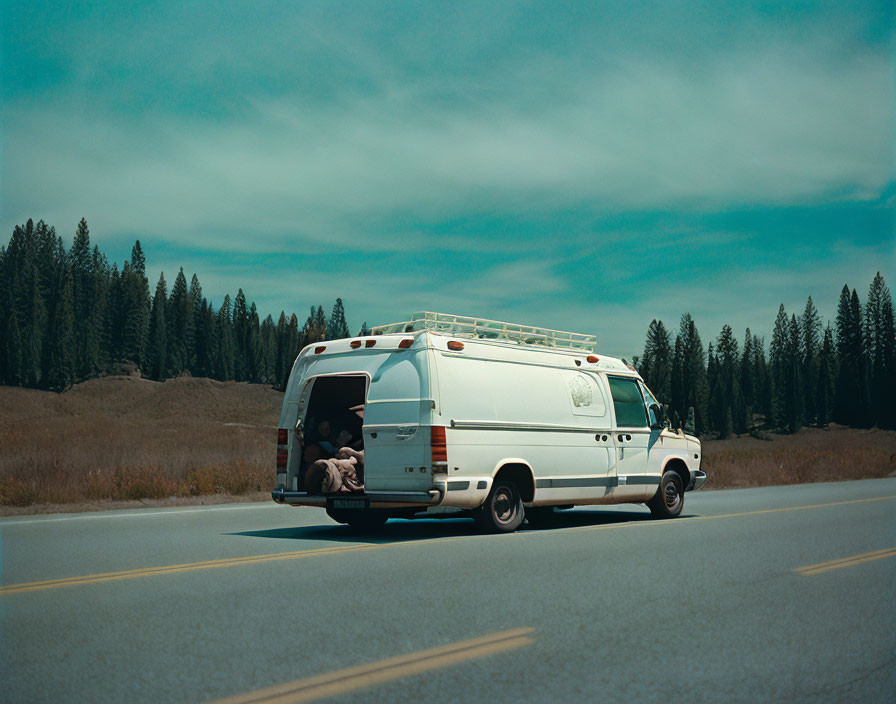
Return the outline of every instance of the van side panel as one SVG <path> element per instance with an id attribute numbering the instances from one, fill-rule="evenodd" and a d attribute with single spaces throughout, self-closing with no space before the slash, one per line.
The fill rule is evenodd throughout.
<path id="1" fill-rule="evenodd" d="M 477 349 L 469 344 L 463 355 L 434 351 L 439 379 L 441 420 L 447 427 L 449 489 L 445 502 L 454 505 L 475 505 L 485 498 L 495 470 L 508 458 L 521 458 L 533 469 L 536 487 L 534 503 L 602 499 L 612 487 L 615 477 L 615 455 L 609 431 L 611 425 L 610 404 L 597 374 L 541 365 L 477 358 Z M 471 477 L 469 486 L 454 492 L 451 485 L 463 486 L 465 477 Z"/>

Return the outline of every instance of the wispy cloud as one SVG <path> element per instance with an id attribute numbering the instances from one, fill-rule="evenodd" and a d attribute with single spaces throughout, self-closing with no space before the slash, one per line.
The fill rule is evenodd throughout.
<path id="1" fill-rule="evenodd" d="M 354 327 L 430 308 L 599 333 L 609 352 L 633 353 L 653 316 L 672 324 L 687 309 L 708 329 L 764 325 L 781 301 L 793 306 L 810 292 L 824 300 L 831 280 L 862 286 L 874 266 L 893 269 L 894 99 L 892 7 L 864 0 L 837 8 L 809 3 L 776 11 L 750 1 L 722 8 L 693 1 L 641 7 L 628 2 L 583 4 L 566 13 L 551 5 L 474 2 L 386 9 L 334 3 L 265 4 L 222 9 L 182 3 L 66 5 L 36 1 L 3 8 L 2 163 L 0 167 L 0 217 L 6 230 L 30 217 L 44 218 L 65 234 L 85 215 L 97 240 L 118 261 L 136 237 L 144 241 L 153 275 L 196 271 L 215 302 L 241 285 L 264 313 L 344 298 Z"/>

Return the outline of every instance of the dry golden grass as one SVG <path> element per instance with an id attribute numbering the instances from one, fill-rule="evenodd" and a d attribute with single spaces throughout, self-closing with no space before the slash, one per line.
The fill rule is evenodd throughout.
<path id="1" fill-rule="evenodd" d="M 0 505 L 25 506 L 37 503 L 69 504 L 103 500 L 152 499 L 220 494 L 238 495 L 270 489 L 274 480 L 276 429 L 283 395 L 264 386 L 183 377 L 160 383 L 134 377 L 111 377 L 88 381 L 63 394 L 0 386 Z"/>
<path id="2" fill-rule="evenodd" d="M 180 377 L 161 383 L 130 376 L 90 380 L 63 394 L 0 386 L 0 512 L 18 511 L 51 504 L 95 508 L 130 500 L 192 500 L 198 497 L 263 496 L 274 484 L 277 423 L 283 395 L 265 386 Z M 805 429 L 793 436 L 774 435 L 767 441 L 746 437 L 704 442 L 704 467 L 711 479 L 706 488 L 729 488 L 880 477 L 896 472 L 896 431 L 860 430 L 833 426 L 825 430 Z"/>
<path id="3" fill-rule="evenodd" d="M 707 488 L 736 488 L 884 477 L 896 472 L 896 432 L 875 429 L 863 430 L 833 425 L 824 429 L 805 428 L 795 435 L 770 435 L 767 441 L 748 436 L 718 440 L 703 442 L 703 468 L 710 477 Z"/>

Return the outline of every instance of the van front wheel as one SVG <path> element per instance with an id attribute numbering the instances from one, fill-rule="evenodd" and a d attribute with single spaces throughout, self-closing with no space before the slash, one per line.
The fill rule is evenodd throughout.
<path id="1" fill-rule="evenodd" d="M 520 493 L 515 483 L 504 480 L 499 480 L 494 483 L 486 501 L 475 511 L 475 518 L 481 527 L 490 532 L 513 532 L 522 524 L 524 517 L 524 509 Z"/>
<path id="2" fill-rule="evenodd" d="M 662 476 L 661 482 L 656 493 L 647 504 L 654 518 L 673 518 L 679 516 L 682 510 L 684 501 L 684 488 L 681 477 L 676 471 L 667 471 Z"/>

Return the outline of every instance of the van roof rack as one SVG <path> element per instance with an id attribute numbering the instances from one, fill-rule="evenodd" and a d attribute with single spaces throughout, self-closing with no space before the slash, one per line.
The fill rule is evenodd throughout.
<path id="1" fill-rule="evenodd" d="M 373 335 L 412 333 L 427 331 L 460 337 L 493 340 L 542 347 L 592 352 L 597 352 L 597 340 L 596 336 L 504 322 L 480 318 L 425 311 L 412 313 L 411 320 L 373 327 L 371 331 Z"/>

